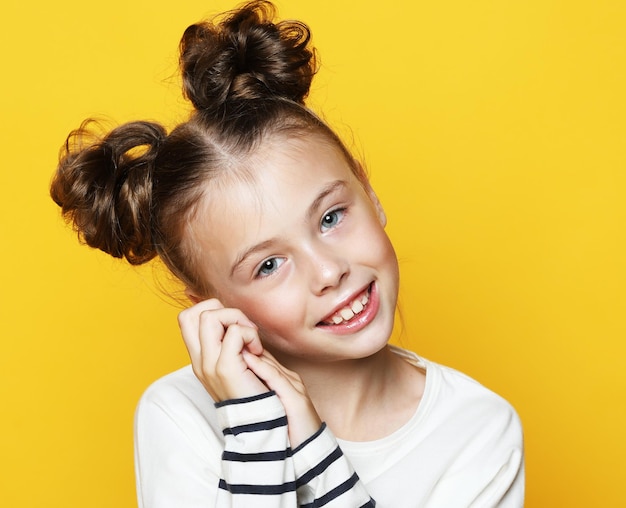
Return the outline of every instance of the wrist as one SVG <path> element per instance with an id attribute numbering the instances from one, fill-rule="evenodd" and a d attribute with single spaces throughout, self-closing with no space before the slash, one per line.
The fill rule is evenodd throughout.
<path id="1" fill-rule="evenodd" d="M 287 420 L 284 409 L 277 396 L 271 391 L 267 391 L 261 394 L 245 397 L 228 399 L 215 403 L 216 410 L 219 424 L 223 431 L 237 427 L 243 427 L 257 424 L 260 422 L 270 422 L 275 421 L 278 425 L 283 419 L 285 424 Z"/>

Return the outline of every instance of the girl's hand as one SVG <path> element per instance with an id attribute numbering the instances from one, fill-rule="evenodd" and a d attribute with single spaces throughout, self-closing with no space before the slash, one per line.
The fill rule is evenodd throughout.
<path id="1" fill-rule="evenodd" d="M 263 354 L 264 350 L 258 335 L 257 327 L 238 309 L 225 308 L 218 299 L 211 299 L 199 303 L 181 312 L 178 318 L 180 329 L 190 357 L 193 371 L 207 391 L 216 402 L 220 401 L 257 395 L 267 392 L 268 388 L 250 368 L 244 358 L 245 352 L 254 357 Z"/>
<path id="2" fill-rule="evenodd" d="M 243 357 L 249 368 L 271 389 L 275 391 L 285 409 L 288 421 L 288 431 L 291 448 L 295 448 L 319 430 L 322 422 L 317 413 L 302 381 L 298 374 L 285 368 L 266 350 L 259 355 L 243 350 Z"/>

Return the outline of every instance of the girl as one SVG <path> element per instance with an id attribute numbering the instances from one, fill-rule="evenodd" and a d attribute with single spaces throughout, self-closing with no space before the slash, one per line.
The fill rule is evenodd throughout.
<path id="1" fill-rule="evenodd" d="M 523 454 L 520 420 L 507 402 L 464 375 L 387 344 L 392 331 L 398 290 L 398 263 L 385 229 L 386 216 L 363 170 L 335 133 L 304 104 L 316 67 L 308 28 L 300 22 L 273 22 L 274 8 L 268 1 L 254 1 L 210 23 L 191 25 L 182 37 L 180 57 L 185 95 L 196 108 L 190 119 L 168 134 L 158 123 L 131 122 L 89 142 L 89 124 L 69 135 L 50 192 L 86 243 L 137 265 L 159 256 L 185 287 L 192 306 L 180 313 L 179 323 L 192 365 L 155 382 L 141 399 L 136 416 L 136 466 L 139 506 L 148 508 L 334 506 L 338 507 L 495 506 L 520 507 L 523 503 Z"/>

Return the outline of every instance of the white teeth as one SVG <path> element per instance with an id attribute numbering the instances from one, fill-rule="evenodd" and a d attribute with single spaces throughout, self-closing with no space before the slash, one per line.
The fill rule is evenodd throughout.
<path id="1" fill-rule="evenodd" d="M 343 308 L 345 309 L 341 309 L 339 313 L 344 320 L 348 320 L 352 318 L 355 315 L 353 311 L 347 308 Z"/>
<path id="2" fill-rule="evenodd" d="M 361 313 L 369 301 L 369 297 L 368 293 L 364 293 L 361 297 L 354 300 L 351 305 L 345 307 L 340 310 L 330 317 L 328 321 L 332 322 L 333 324 L 337 325 L 345 321 L 348 321 L 358 314 Z"/>
<path id="3" fill-rule="evenodd" d="M 352 305 L 351 309 L 354 314 L 356 314 L 360 313 L 363 309 L 364 307 L 362 303 L 358 300 L 356 300 Z"/>

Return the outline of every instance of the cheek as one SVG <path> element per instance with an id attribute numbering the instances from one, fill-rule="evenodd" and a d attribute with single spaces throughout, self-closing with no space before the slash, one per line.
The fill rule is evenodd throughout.
<path id="1" fill-rule="evenodd" d="M 356 234 L 350 241 L 350 245 L 359 252 L 362 259 L 366 259 L 366 263 L 376 266 L 390 268 L 397 270 L 397 257 L 392 244 L 385 230 L 380 223 L 375 215 L 370 215 L 365 227 Z"/>
<path id="2" fill-rule="evenodd" d="M 390 240 L 384 232 L 383 234 L 383 238 L 381 238 L 382 249 L 381 250 L 381 258 L 383 262 L 394 267 L 397 272 L 398 268 L 397 256 L 394 248 Z"/>
<path id="3" fill-rule="evenodd" d="M 384 230 L 379 230 L 375 237 L 370 237 L 371 241 L 368 247 L 364 252 L 368 252 L 370 257 L 368 263 L 380 270 L 384 277 L 391 291 L 397 291 L 399 283 L 399 267 L 396 253 L 390 240 Z"/>
<path id="4" fill-rule="evenodd" d="M 297 295 L 291 292 L 275 289 L 268 291 L 263 291 L 254 295 L 248 294 L 228 301 L 228 306 L 238 308 L 253 322 L 257 325 L 262 336 L 267 338 L 278 337 L 289 337 L 304 323 L 304 302 L 301 302 Z"/>

